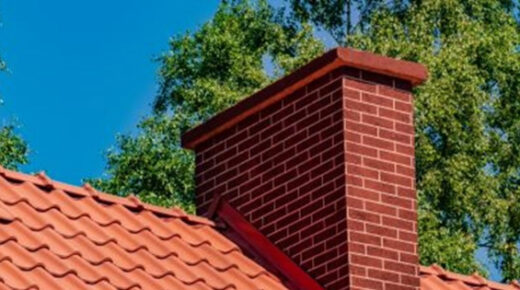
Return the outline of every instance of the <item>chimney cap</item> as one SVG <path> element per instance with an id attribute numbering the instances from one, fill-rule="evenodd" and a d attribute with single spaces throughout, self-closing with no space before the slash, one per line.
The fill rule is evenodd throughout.
<path id="1" fill-rule="evenodd" d="M 408 81 L 414 86 L 421 84 L 427 79 L 428 73 L 426 68 L 421 64 L 378 55 L 371 53 L 343 47 L 337 47 L 327 52 L 290 74 L 280 79 L 213 117 L 206 122 L 186 132 L 182 137 L 182 146 L 191 150 L 201 143 L 269 105 L 283 98 L 298 88 L 303 86 L 333 70 L 340 67 L 349 67 L 380 74 Z"/>

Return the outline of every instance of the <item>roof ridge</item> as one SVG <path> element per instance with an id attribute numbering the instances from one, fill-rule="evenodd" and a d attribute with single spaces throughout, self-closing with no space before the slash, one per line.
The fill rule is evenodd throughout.
<path id="1" fill-rule="evenodd" d="M 99 191 L 89 184 L 85 182 L 81 187 L 54 180 L 47 176 L 44 171 L 32 175 L 4 168 L 0 164 L 0 176 L 10 179 L 24 182 L 28 182 L 38 186 L 54 189 L 59 189 L 71 196 L 91 197 L 97 201 L 119 204 L 131 210 L 147 210 L 161 217 L 171 217 L 178 218 L 186 222 L 210 226 L 215 228 L 215 223 L 209 219 L 187 213 L 179 207 L 168 208 L 145 203 L 140 200 L 136 196 L 132 194 L 127 197 L 123 197 Z"/>
<path id="2" fill-rule="evenodd" d="M 470 275 L 461 274 L 444 269 L 439 264 L 433 264 L 429 266 L 420 265 L 420 272 L 426 274 L 437 276 L 441 278 L 452 280 L 458 280 L 469 284 L 481 286 L 485 286 L 494 289 L 511 289 L 509 287 L 514 287 L 514 289 L 520 289 L 520 283 L 514 280 L 507 284 L 494 281 L 481 276 L 476 272 Z"/>

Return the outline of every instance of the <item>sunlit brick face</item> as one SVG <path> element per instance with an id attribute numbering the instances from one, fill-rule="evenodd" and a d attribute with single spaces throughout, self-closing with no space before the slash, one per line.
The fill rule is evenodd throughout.
<path id="1" fill-rule="evenodd" d="M 197 212 L 202 215 L 206 213 L 215 193 L 220 194 L 254 226 L 323 286 L 329 289 L 418 289 L 416 202 L 414 175 L 414 147 L 413 108 L 409 82 L 346 67 L 330 72 L 206 141 L 196 146 Z"/>

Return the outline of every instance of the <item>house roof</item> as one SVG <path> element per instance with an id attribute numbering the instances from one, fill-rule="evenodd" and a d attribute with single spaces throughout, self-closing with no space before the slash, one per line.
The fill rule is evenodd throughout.
<path id="1" fill-rule="evenodd" d="M 217 232 L 212 221 L 187 214 L 178 209 L 167 209 L 141 203 L 136 197 L 122 198 L 98 192 L 89 186 L 76 187 L 51 180 L 43 174 L 32 176 L 0 169 L 0 289 L 84 289 L 88 288 L 105 289 L 267 289 L 285 289 L 278 278 L 245 256 L 238 246 Z"/>
<path id="2" fill-rule="evenodd" d="M 420 271 L 420 276 L 421 290 L 471 290 L 475 289 L 484 290 L 516 290 L 520 289 L 520 284 L 516 281 L 509 284 L 503 284 L 488 280 L 477 274 L 469 275 L 464 275 L 444 270 L 444 269 L 437 265 L 433 265 L 428 267 L 421 266 Z"/>
<path id="3" fill-rule="evenodd" d="M 165 289 L 287 289 L 277 276 L 246 256 L 240 247 L 219 232 L 214 222 L 207 219 L 187 214 L 179 209 L 168 209 L 142 203 L 135 197 L 123 198 L 99 192 L 89 186 L 77 187 L 51 180 L 43 174 L 32 176 L 0 168 L 0 289 Z M 498 290 L 520 289 L 516 282 L 509 285 L 493 282 L 476 275 L 467 276 L 446 271 L 436 265 L 428 267 L 421 267 L 421 290 L 487 289 Z M 230 225 L 235 230 L 248 229 L 248 225 Z M 265 245 L 260 248 L 268 249 L 271 245 Z M 261 237 L 255 238 L 266 243 Z"/>

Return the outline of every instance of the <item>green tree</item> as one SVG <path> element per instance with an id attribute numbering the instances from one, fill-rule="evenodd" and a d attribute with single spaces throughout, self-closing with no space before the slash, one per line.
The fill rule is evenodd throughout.
<path id="1" fill-rule="evenodd" d="M 383 0 L 285 0 L 289 5 L 292 16 L 300 21 L 310 22 L 330 33 L 330 34 L 338 44 L 345 45 L 347 40 L 347 36 L 352 34 L 355 30 L 365 30 L 367 24 L 373 12 L 377 10 L 384 2 Z"/>
<path id="2" fill-rule="evenodd" d="M 520 109 L 519 87 L 520 83 L 520 64 L 518 45 L 520 40 L 517 2 L 508 0 L 443 0 L 395 1 L 374 4 L 347 36 L 346 41 L 351 46 L 390 56 L 421 62 L 428 67 L 430 75 L 428 82 L 416 90 L 416 145 L 417 183 L 419 198 L 419 223 L 420 257 L 423 264 L 438 263 L 449 269 L 464 273 L 483 269 L 474 255 L 479 248 L 486 248 L 489 258 L 502 272 L 505 281 L 520 277 L 519 241 L 520 237 Z M 323 8 L 327 1 L 288 1 L 288 5 L 305 4 L 311 20 L 320 19 L 319 13 L 330 11 L 339 14 L 330 19 L 342 19 L 345 11 Z M 343 23 L 334 21 L 334 27 L 317 20 L 315 24 L 334 33 L 344 27 Z"/>
<path id="3" fill-rule="evenodd" d="M 0 165 L 6 168 L 11 169 L 16 169 L 19 165 L 27 163 L 27 159 L 28 149 L 26 144 L 20 136 L 15 133 L 15 128 L 12 124 L 8 124 L 0 127 Z"/>
<path id="4" fill-rule="evenodd" d="M 28 153 L 28 148 L 26 143 L 20 136 L 16 134 L 16 127 L 10 122 L 4 121 L 5 124 L 0 124 L 0 165 L 6 168 L 11 169 L 17 169 L 18 165 L 26 164 L 28 161 L 27 157 Z M 4 72 L 7 70 L 6 63 L 0 58 L 0 72 Z M 3 103 L 3 101 L 0 97 L 0 107 Z"/>
<path id="5" fill-rule="evenodd" d="M 283 12 L 277 12 L 264 1 L 235 0 L 222 2 L 212 20 L 205 24 L 196 31 L 171 38 L 169 50 L 160 58 L 160 89 L 154 104 L 154 113 L 139 124 L 140 131 L 136 136 L 126 135 L 119 135 L 116 146 L 107 153 L 107 177 L 90 181 L 93 185 L 109 192 L 116 192 L 121 195 L 133 193 L 146 201 L 167 206 L 178 205 L 193 212 L 194 184 L 193 176 L 194 168 L 194 157 L 192 153 L 181 148 L 179 139 L 182 133 L 268 84 L 276 78 L 307 62 L 323 52 L 323 45 L 313 37 L 312 30 L 309 25 L 286 22 Z"/>

